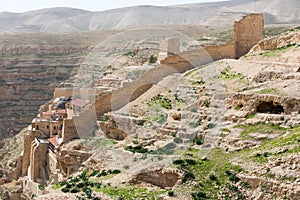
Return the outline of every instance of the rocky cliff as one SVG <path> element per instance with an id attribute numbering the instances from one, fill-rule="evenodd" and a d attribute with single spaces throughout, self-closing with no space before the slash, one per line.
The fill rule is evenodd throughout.
<path id="1" fill-rule="evenodd" d="M 104 32 L 69 34 L 4 34 L 0 35 L 0 89 L 2 92 L 0 96 L 0 139 L 13 136 L 20 131 L 31 122 L 32 118 L 36 115 L 39 108 L 42 105 L 53 97 L 54 88 L 59 86 L 59 84 L 73 76 L 84 59 L 94 46 L 112 33 Z"/>

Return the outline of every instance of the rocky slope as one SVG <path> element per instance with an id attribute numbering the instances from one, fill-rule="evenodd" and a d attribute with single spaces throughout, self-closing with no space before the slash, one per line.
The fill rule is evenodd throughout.
<path id="1" fill-rule="evenodd" d="M 254 0 L 233 0 L 231 1 L 183 5 L 159 7 L 157 6 L 141 6 L 117 9 L 98 12 L 93 12 L 82 10 L 67 8 L 56 8 L 46 9 L 22 13 L 7 13 L 9 12 L 0 13 L 0 32 L 70 32 L 94 30 L 115 29 L 133 27 L 165 25 L 206 25 L 223 26 L 230 25 L 232 21 L 240 18 L 243 14 L 247 13 L 260 12 L 264 13 L 265 19 L 267 24 L 276 24 L 280 23 L 295 24 L 300 24 L 298 7 L 300 6 L 300 2 L 296 0 L 289 0 L 288 3 L 283 0 L 273 0 L 271 3 L 267 0 L 252 1 Z"/>
<path id="2" fill-rule="evenodd" d="M 81 198 L 124 199 L 204 199 L 287 199 L 296 200 L 300 198 L 299 177 L 299 126 L 300 92 L 299 58 L 300 52 L 299 29 L 276 37 L 265 39 L 252 49 L 251 53 L 237 60 L 226 59 L 198 67 L 183 74 L 176 73 L 166 77 L 139 97 L 121 109 L 108 113 L 100 118 L 98 122 L 99 128 L 94 137 L 70 141 L 60 146 L 58 163 L 61 167 L 60 182 L 54 185 L 51 179 L 48 186 L 39 186 L 40 196 L 36 199 L 75 199 L 79 194 Z M 12 168 L 17 164 L 16 160 L 7 161 L 7 157 L 3 156 L 6 164 Z M 23 193 L 23 199 L 31 199 L 32 193 L 27 190 Z M 4 191 L 12 191 L 12 185 L 4 184 Z M 117 76 L 121 74 L 116 68 L 112 73 Z M 73 173 L 70 178 L 66 175 L 70 168 Z M 7 146 L 15 146 L 21 142 L 17 141 Z M 16 189 L 22 184 L 17 182 Z M 10 151 L 15 148 L 6 148 Z"/>
<path id="3" fill-rule="evenodd" d="M 299 177 L 299 125 L 300 121 L 299 112 L 300 98 L 299 87 L 299 31 L 261 41 L 248 55 L 238 60 L 222 60 L 192 70 L 183 74 L 174 74 L 165 78 L 141 96 L 120 110 L 109 113 L 98 122 L 100 128 L 95 137 L 72 141 L 64 145 L 65 157 L 60 163 L 64 166 L 70 164 L 81 173 L 74 174 L 72 178 L 60 177 L 63 181 L 54 186 L 54 191 L 51 184 L 45 191 L 46 195 L 38 197 L 38 199 L 51 199 L 61 197 L 68 199 L 76 198 L 74 193 L 80 193 L 87 198 L 115 199 L 120 197 L 124 199 L 150 198 L 171 199 L 288 199 L 295 200 L 300 198 Z M 81 150 L 87 152 L 79 166 L 74 164 L 74 157 L 82 154 Z M 81 189 L 81 184 L 88 184 L 91 190 Z M 279 46 L 269 47 L 279 41 Z"/>

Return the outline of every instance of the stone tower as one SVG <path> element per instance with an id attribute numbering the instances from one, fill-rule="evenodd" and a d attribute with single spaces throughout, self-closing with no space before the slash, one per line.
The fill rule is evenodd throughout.
<path id="1" fill-rule="evenodd" d="M 244 17 L 240 20 L 234 23 L 234 40 L 236 51 L 236 58 L 238 58 L 248 53 L 251 48 L 261 40 L 263 39 L 264 21 L 263 15 L 261 14 L 251 14 Z"/>
<path id="2" fill-rule="evenodd" d="M 176 38 L 168 38 L 160 41 L 160 51 L 158 55 L 158 62 L 159 62 L 164 59 L 171 55 L 177 54 L 180 53 L 180 39 Z"/>

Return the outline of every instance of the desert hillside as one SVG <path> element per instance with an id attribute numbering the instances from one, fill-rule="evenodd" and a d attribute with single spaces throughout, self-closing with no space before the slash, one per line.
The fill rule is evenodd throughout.
<path id="1" fill-rule="evenodd" d="M 69 84 L 80 84 L 94 87 L 91 95 L 89 88 L 75 89 L 62 88 L 56 89 L 54 98 L 42 106 L 30 126 L 5 143 L 0 156 L 1 162 L 0 192 L 5 198 L 50 200 L 51 199 L 123 199 L 199 200 L 204 199 L 260 199 L 264 200 L 283 199 L 299 200 L 300 196 L 299 177 L 299 137 L 300 81 L 299 55 L 300 35 L 299 28 L 293 28 L 272 37 L 265 38 L 256 43 L 249 52 L 238 59 L 223 58 L 215 52 L 231 44 L 205 47 L 211 54 L 211 60 L 201 48 L 188 50 L 167 56 L 159 64 L 152 60 L 157 51 L 158 43 L 147 39 L 137 30 L 132 38 L 122 33 L 105 43 L 96 47 L 89 56 L 91 63 L 80 68 L 84 73 L 78 73 Z M 126 44 L 135 41 L 130 47 L 134 49 L 119 54 L 122 38 Z M 103 56 L 103 63 L 94 62 L 94 55 Z M 103 65 L 105 58 L 116 57 L 109 65 Z M 62 101 L 68 101 L 65 108 L 55 109 Z M 65 100 L 71 90 L 74 100 Z M 99 79 L 90 79 L 91 75 L 99 75 Z M 156 28 L 150 35 L 159 34 Z M 55 128 L 46 127 L 49 121 Z M 136 49 L 134 43 L 141 48 Z"/>
<path id="2" fill-rule="evenodd" d="M 0 13 L 0 32 L 70 32 L 94 30 L 113 29 L 118 29 L 132 27 L 138 27 L 164 25 L 208 25 L 223 26 L 230 25 L 234 19 L 236 20 L 246 13 L 260 12 L 264 14 L 266 24 L 300 24 L 299 17 L 299 13 L 300 2 L 297 0 L 274 0 L 270 1 L 266 0 L 260 0 L 256 1 L 252 0 L 234 0 L 222 2 L 205 3 L 158 7 L 160 6 L 140 6 L 117 9 L 105 11 L 93 12 L 69 8 L 53 8 L 33 11 L 22 13 L 10 13 L 6 12 Z"/>

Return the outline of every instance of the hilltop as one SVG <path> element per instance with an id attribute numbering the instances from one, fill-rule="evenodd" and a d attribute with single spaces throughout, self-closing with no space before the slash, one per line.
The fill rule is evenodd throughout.
<path id="1" fill-rule="evenodd" d="M 261 0 L 257 1 L 251 0 L 233 0 L 231 1 L 170 6 L 140 6 L 116 9 L 111 10 L 94 12 L 70 8 L 51 8 L 20 13 L 12 13 L 6 12 L 0 13 L 0 32 L 71 32 L 97 30 L 112 29 L 121 29 L 126 28 L 165 25 L 202 25 L 225 26 L 230 25 L 232 21 L 236 20 L 248 13 L 263 12 L 266 24 L 300 24 L 299 17 L 299 12 L 300 2 L 297 0 L 272 0 L 271 2 L 267 0 Z"/>

